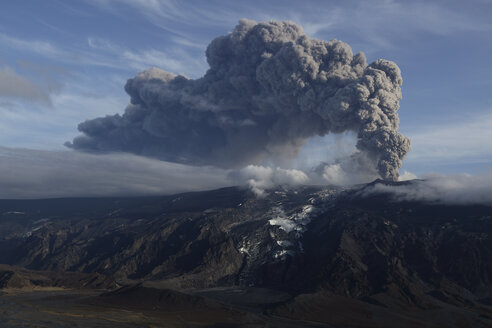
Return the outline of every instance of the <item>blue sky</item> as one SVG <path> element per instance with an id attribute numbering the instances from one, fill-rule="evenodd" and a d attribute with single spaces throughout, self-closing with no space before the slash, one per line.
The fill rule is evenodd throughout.
<path id="1" fill-rule="evenodd" d="M 259 21 L 278 20 L 291 20 L 301 25 L 309 36 L 325 40 L 336 38 L 350 44 L 355 52 L 363 51 L 370 62 L 379 58 L 395 61 L 401 68 L 404 82 L 400 113 L 400 131 L 412 139 L 412 150 L 406 158 L 402 169 L 421 175 L 432 172 L 447 174 L 461 172 L 476 174 L 490 171 L 492 164 L 492 37 L 492 1 L 302 1 L 166 1 L 150 0 L 24 1 L 4 1 L 0 9 L 0 147 L 46 150 L 64 150 L 63 143 L 78 135 L 77 124 L 87 119 L 122 112 L 130 99 L 122 89 L 126 81 L 140 71 L 153 66 L 193 78 L 201 77 L 206 70 L 205 48 L 213 38 L 231 31 L 241 17 Z M 342 148 L 353 146 L 353 136 L 341 136 L 309 141 L 305 154 L 342 144 Z"/>

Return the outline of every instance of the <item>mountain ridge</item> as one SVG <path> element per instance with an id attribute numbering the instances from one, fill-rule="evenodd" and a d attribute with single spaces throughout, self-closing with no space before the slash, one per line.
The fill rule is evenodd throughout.
<path id="1" fill-rule="evenodd" d="M 225 188 L 212 191 L 137 199 L 113 199 L 111 203 L 90 207 L 91 200 L 78 199 L 86 208 L 74 214 L 58 209 L 7 206 L 9 201 L 0 201 L 0 262 L 35 270 L 107 274 L 120 283 L 154 281 L 164 288 L 184 291 L 223 287 L 232 288 L 265 288 L 289 293 L 292 298 L 268 309 L 269 313 L 309 320 L 310 315 L 332 322 L 321 313 L 300 312 L 293 310 L 309 303 L 318 304 L 322 299 L 340 297 L 351 304 L 372 304 L 371 309 L 385 308 L 389 311 L 432 311 L 445 307 L 464 310 L 463 316 L 481 320 L 476 317 L 490 313 L 486 300 L 492 297 L 492 206 L 455 205 L 393 200 L 388 194 L 377 193 L 361 195 L 360 191 L 372 184 L 350 188 L 310 186 L 267 190 L 267 196 L 259 198 L 245 188 Z M 395 186 L 410 184 L 391 182 Z"/>

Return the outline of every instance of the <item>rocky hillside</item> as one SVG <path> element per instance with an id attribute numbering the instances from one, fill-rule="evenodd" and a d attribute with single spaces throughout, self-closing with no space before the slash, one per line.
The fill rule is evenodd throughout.
<path id="1" fill-rule="evenodd" d="M 59 272 L 39 271 L 28 270 L 23 268 L 9 266 L 0 264 L 0 289 L 22 289 L 27 291 L 49 287 L 56 287 L 70 289 L 78 289 L 105 290 L 118 288 L 119 286 L 112 277 L 96 273 Z"/>
<path id="2" fill-rule="evenodd" d="M 287 292 L 294 297 L 290 301 L 269 309 L 272 313 L 306 319 L 322 316 L 325 310 L 307 306 L 311 310 L 299 312 L 306 304 L 316 304 L 310 297 L 319 300 L 335 295 L 373 306 L 391 308 L 435 309 L 445 306 L 472 309 L 478 317 L 492 324 L 492 313 L 487 306 L 492 298 L 492 206 L 459 206 L 413 202 L 396 202 L 389 195 L 379 194 L 361 196 L 364 186 L 350 189 L 305 187 L 296 189 L 271 190 L 266 197 L 258 198 L 247 190 L 232 188 L 162 197 L 139 198 L 30 200 L 18 201 L 0 200 L 0 262 L 36 270 L 67 271 L 112 275 L 117 280 L 158 281 L 162 286 L 175 289 L 196 289 L 223 286 L 263 287 Z"/>

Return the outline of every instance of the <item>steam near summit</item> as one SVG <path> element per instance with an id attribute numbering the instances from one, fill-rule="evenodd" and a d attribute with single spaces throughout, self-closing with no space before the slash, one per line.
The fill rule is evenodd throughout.
<path id="1" fill-rule="evenodd" d="M 206 52 L 209 69 L 203 77 L 195 80 L 154 68 L 142 72 L 127 82 L 125 89 L 132 99 L 123 115 L 108 116 L 85 121 L 78 126 L 82 134 L 66 145 L 74 149 L 90 151 L 124 151 L 170 161 L 195 165 L 211 165 L 226 168 L 236 168 L 278 159 L 295 157 L 308 138 L 353 130 L 357 135 L 356 152 L 341 161 L 340 166 L 357 167 L 388 180 L 398 180 L 398 169 L 410 148 L 410 140 L 398 132 L 398 112 L 402 80 L 399 67 L 391 61 L 380 59 L 367 65 L 365 56 L 361 53 L 354 55 L 349 45 L 338 40 L 326 41 L 309 38 L 298 24 L 291 22 L 256 22 L 243 19 L 230 34 L 216 38 L 209 45 Z"/>

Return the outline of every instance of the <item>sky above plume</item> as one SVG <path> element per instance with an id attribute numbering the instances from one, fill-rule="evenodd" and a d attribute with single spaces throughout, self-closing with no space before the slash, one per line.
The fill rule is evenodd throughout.
<path id="1" fill-rule="evenodd" d="M 80 159 L 78 154 L 65 155 L 67 141 L 71 142 L 82 133 L 76 129 L 79 123 L 108 115 L 123 114 L 131 100 L 124 88 L 127 81 L 151 66 L 192 79 L 200 79 L 210 69 L 204 53 L 212 40 L 233 31 L 239 20 L 245 18 L 259 22 L 289 20 L 299 24 L 309 38 L 327 41 L 337 39 L 349 45 L 354 55 L 363 51 L 368 65 L 381 58 L 395 62 L 400 69 L 403 80 L 398 114 L 400 121 L 398 132 L 412 140 L 410 149 L 399 172 L 406 177 L 423 176 L 429 173 L 449 174 L 466 173 L 476 175 L 491 172 L 492 163 L 492 65 L 489 58 L 492 51 L 492 3 L 488 1 L 254 1 L 245 2 L 225 1 L 93 0 L 81 1 L 7 1 L 0 7 L 0 157 L 3 162 L 0 183 L 11 188 L 13 195 L 21 196 L 28 185 L 21 172 L 36 167 L 47 168 L 32 178 L 38 185 L 50 180 L 55 171 L 49 163 L 65 158 L 64 175 L 74 184 L 87 180 L 93 166 L 98 181 L 110 171 L 107 167 L 118 166 L 112 174 L 130 175 L 133 179 L 113 183 L 108 190 L 128 190 L 132 193 L 152 193 L 194 190 L 226 184 L 224 176 L 246 176 L 257 169 L 264 175 L 264 168 L 250 167 L 238 175 L 224 170 L 251 164 L 260 165 L 266 162 L 242 160 L 232 167 L 190 169 L 186 165 L 192 152 L 179 152 L 180 160 L 171 159 L 168 154 L 163 158 L 177 163 L 171 164 L 128 154 L 91 156 Z M 292 148 L 295 154 L 287 159 L 275 159 L 269 182 L 297 174 L 344 156 L 348 156 L 356 149 L 368 149 L 374 146 L 358 145 L 356 139 L 363 123 L 357 123 L 357 128 L 322 128 L 322 134 L 335 131 L 344 133 L 323 136 L 295 131 L 304 141 Z M 153 174 L 167 180 L 170 170 L 189 177 L 191 170 L 199 175 L 195 181 L 183 181 L 179 187 L 164 189 L 151 179 Z M 242 154 L 258 158 L 278 145 L 272 137 L 262 149 Z M 323 175 L 349 183 L 338 171 L 343 162 L 325 169 Z M 234 124 L 250 124 L 250 117 L 234 117 Z M 202 164 L 216 166 L 218 155 Z M 93 186 L 89 194 L 105 194 Z M 235 136 L 233 147 L 245 143 Z M 355 79 L 363 75 L 354 68 Z M 278 171 L 277 166 L 294 171 Z M 187 146 L 197 143 L 190 138 Z M 303 176 L 294 181 L 306 181 Z M 381 166 L 379 156 L 375 165 Z M 219 130 L 227 134 L 229 128 Z M 0 195 L 8 198 L 8 191 Z"/>

